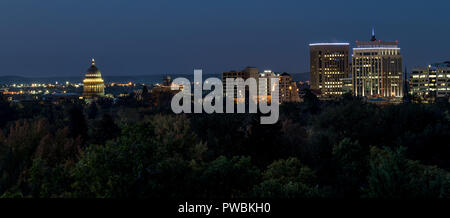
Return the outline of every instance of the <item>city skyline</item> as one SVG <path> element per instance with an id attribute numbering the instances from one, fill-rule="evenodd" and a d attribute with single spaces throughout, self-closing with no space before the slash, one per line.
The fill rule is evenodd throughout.
<path id="1" fill-rule="evenodd" d="M 194 67 L 201 67 L 208 73 L 218 73 L 239 69 L 246 66 L 256 66 L 261 69 L 272 69 L 279 72 L 304 73 L 309 71 L 309 44 L 324 42 L 349 42 L 351 48 L 355 47 L 355 41 L 368 41 L 374 26 L 377 38 L 383 41 L 398 41 L 403 51 L 404 64 L 408 69 L 449 59 L 447 53 L 450 48 L 447 38 L 450 32 L 446 27 L 450 21 L 445 9 L 448 2 L 439 2 L 435 4 L 412 1 L 406 5 L 396 2 L 389 2 L 390 7 L 386 7 L 383 1 L 370 6 L 374 11 L 383 9 L 385 13 L 366 16 L 366 7 L 356 6 L 355 1 L 340 5 L 333 4 L 305 3 L 294 1 L 271 2 L 265 1 L 243 1 L 211 2 L 203 1 L 177 2 L 153 1 L 149 3 L 141 3 L 117 1 L 104 2 L 100 1 L 58 2 L 45 1 L 24 3 L 18 2 L 0 3 L 0 30 L 3 34 L 0 44 L 0 76 L 13 75 L 34 77 L 43 76 L 65 76 L 78 75 L 83 72 L 86 61 L 93 57 L 99 61 L 105 74 L 112 76 L 127 75 L 145 75 L 190 73 Z M 339 13 L 330 13 L 335 10 Z"/>
<path id="2" fill-rule="evenodd" d="M 129 216 L 148 214 L 208 216 L 278 216 L 286 212 L 297 217 L 342 211 L 345 215 L 392 214 L 392 208 L 402 217 L 423 212 L 433 217 L 450 197 L 450 34 L 449 0 L 376 1 L 222 0 L 20 0 L 10 1 L 0 0 L 0 199 L 16 214 L 26 210 L 35 214 L 40 211 L 63 215 L 79 211 L 86 214 L 87 205 L 104 216 L 108 212 Z"/>

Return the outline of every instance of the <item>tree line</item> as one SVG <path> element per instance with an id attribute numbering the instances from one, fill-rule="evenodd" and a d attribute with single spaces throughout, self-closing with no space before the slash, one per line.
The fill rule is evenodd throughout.
<path id="1" fill-rule="evenodd" d="M 6 198 L 23 197 L 46 198 L 165 198 L 176 199 L 309 198 L 450 198 L 450 123 L 449 103 L 419 104 L 412 103 L 383 106 L 365 103 L 359 99 L 347 95 L 336 101 L 320 101 L 308 91 L 302 103 L 285 103 L 280 106 L 280 121 L 273 125 L 259 125 L 259 114 L 197 114 L 175 115 L 170 110 L 170 95 L 163 93 L 153 94 L 145 90 L 139 102 L 133 95 L 121 99 L 115 103 L 103 100 L 87 105 L 83 103 L 39 104 L 15 104 L 0 98 L 0 196 Z"/>

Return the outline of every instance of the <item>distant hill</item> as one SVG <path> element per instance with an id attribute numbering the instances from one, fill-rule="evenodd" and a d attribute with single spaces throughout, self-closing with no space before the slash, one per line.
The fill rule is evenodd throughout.
<path id="1" fill-rule="evenodd" d="M 22 83 L 26 84 L 33 83 L 43 83 L 52 84 L 56 82 L 63 83 L 67 81 L 71 83 L 82 83 L 83 79 L 83 76 L 73 77 L 57 77 L 59 76 L 51 77 L 33 77 L 11 76 L 0 76 L 0 84 L 12 84 L 16 83 L 18 84 Z M 143 75 L 121 76 L 103 76 L 103 79 L 108 83 L 112 82 L 119 83 L 125 83 L 129 82 L 138 83 L 152 84 L 157 83 L 161 83 L 167 75 L 163 74 L 161 75 Z M 178 74 L 168 75 L 173 79 L 180 77 L 184 77 L 188 79 L 193 80 L 193 75 L 188 74 L 184 75 Z M 219 75 L 212 75 L 204 74 L 203 77 L 205 78 L 212 77 L 212 76 L 216 77 Z"/>
<path id="2" fill-rule="evenodd" d="M 56 82 L 63 83 L 67 81 L 71 83 L 82 83 L 83 79 L 83 76 L 73 77 L 32 77 L 10 76 L 0 76 L 0 84 L 27 83 L 52 83 L 52 84 Z M 163 75 L 146 75 L 142 76 L 104 76 L 103 79 L 107 82 L 123 82 L 145 83 L 154 83 L 161 82 L 163 78 Z"/>
<path id="3" fill-rule="evenodd" d="M 304 72 L 306 73 L 295 73 L 291 74 L 293 78 L 294 81 L 309 81 L 310 79 L 310 73 L 308 72 Z"/>
<path id="4" fill-rule="evenodd" d="M 60 82 L 67 81 L 73 82 L 77 80 L 80 81 L 81 78 L 71 77 L 31 77 L 13 76 L 0 76 L 0 84 L 9 84 L 18 83 L 16 84 L 25 83 L 55 83 L 56 81 Z"/>
<path id="5" fill-rule="evenodd" d="M 17 83 L 28 83 L 32 81 L 28 78 L 19 76 L 0 76 L 0 83 L 4 84 Z"/>
<path id="6" fill-rule="evenodd" d="M 33 83 L 52 83 L 52 84 L 56 82 L 63 83 L 67 81 L 71 83 L 82 83 L 83 78 L 82 76 L 74 77 L 33 77 L 11 76 L 0 76 L 0 84 L 18 84 L 22 83 L 26 84 Z M 110 83 L 110 82 L 123 83 L 129 82 L 138 83 L 153 84 L 162 82 L 167 75 L 165 74 L 158 75 L 145 75 L 123 76 L 104 76 L 105 82 Z M 293 73 L 292 76 L 294 81 L 304 81 L 309 80 L 309 73 Z M 173 79 L 179 77 L 183 77 L 193 81 L 193 74 L 168 74 Z M 203 79 L 214 77 L 221 78 L 221 74 L 204 74 Z"/>

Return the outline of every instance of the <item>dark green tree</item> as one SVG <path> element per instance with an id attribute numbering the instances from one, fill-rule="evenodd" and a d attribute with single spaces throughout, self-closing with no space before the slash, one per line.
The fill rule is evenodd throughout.
<path id="1" fill-rule="evenodd" d="M 263 172 L 263 181 L 254 188 L 254 196 L 261 198 L 317 198 L 322 196 L 322 193 L 316 184 L 315 172 L 308 167 L 301 164 L 297 158 L 289 158 L 276 161 L 269 165 L 266 171 Z"/>
<path id="2" fill-rule="evenodd" d="M 335 161 L 337 166 L 336 179 L 336 186 L 335 188 L 341 197 L 352 197 L 356 198 L 360 196 L 361 192 L 361 188 L 365 183 L 368 171 L 369 147 L 360 145 L 358 141 L 352 142 L 349 138 L 345 138 L 338 144 L 333 147 L 333 157 Z"/>
<path id="3" fill-rule="evenodd" d="M 98 113 L 98 107 L 96 103 L 94 102 L 92 102 L 89 106 L 87 110 L 87 113 L 88 119 L 95 119 L 97 117 Z"/>
<path id="4" fill-rule="evenodd" d="M 368 186 L 365 190 L 366 194 L 365 196 L 371 198 L 397 198 L 401 199 L 410 198 L 448 198 L 450 193 L 450 177 L 449 173 L 436 167 L 423 165 L 416 161 L 406 159 L 405 154 L 405 149 L 401 147 L 394 150 L 387 148 L 382 150 L 373 146 L 371 150 L 370 163 L 370 170 L 368 180 Z"/>
<path id="5" fill-rule="evenodd" d="M 108 140 L 110 140 L 120 136 L 121 130 L 118 125 L 114 122 L 114 120 L 112 116 L 108 114 L 104 114 L 100 120 L 94 122 L 94 124 L 90 138 L 91 138 L 91 142 L 92 144 L 103 145 Z"/>
<path id="6" fill-rule="evenodd" d="M 87 126 L 86 119 L 80 107 L 76 106 L 73 106 L 69 108 L 68 113 L 68 127 L 70 132 L 70 136 L 74 138 L 79 137 L 79 135 L 82 139 L 86 139 L 88 127 Z"/>

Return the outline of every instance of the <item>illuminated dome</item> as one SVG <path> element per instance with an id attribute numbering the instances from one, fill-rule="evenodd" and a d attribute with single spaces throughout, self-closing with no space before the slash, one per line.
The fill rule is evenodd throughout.
<path id="1" fill-rule="evenodd" d="M 83 90 L 83 94 L 84 98 L 88 99 L 92 99 L 92 98 L 104 96 L 104 87 L 105 89 L 104 81 L 102 78 L 101 73 L 97 67 L 95 65 L 95 61 L 96 60 L 92 59 L 91 67 L 88 69 L 85 75 L 85 79 L 83 81 L 84 86 Z"/>

